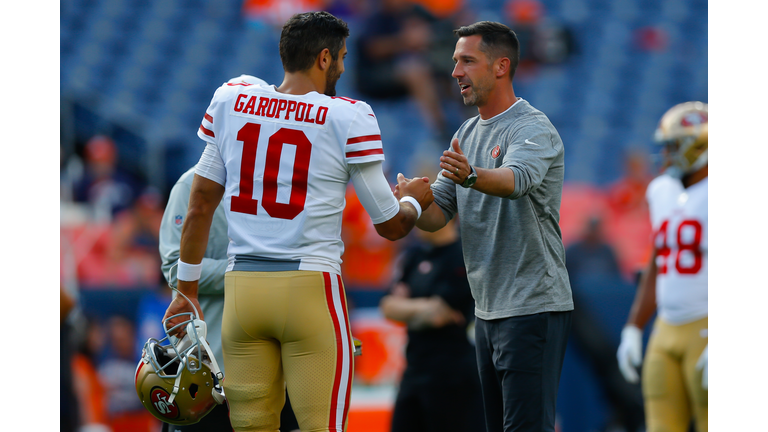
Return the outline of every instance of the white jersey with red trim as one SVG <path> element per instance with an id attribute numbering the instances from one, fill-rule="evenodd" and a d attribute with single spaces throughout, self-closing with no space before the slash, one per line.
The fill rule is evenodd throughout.
<path id="1" fill-rule="evenodd" d="M 647 195 L 654 234 L 654 245 L 657 251 L 656 263 L 658 270 L 657 274 L 656 297 L 659 316 L 673 324 L 683 324 L 708 316 L 708 177 L 685 189 L 680 180 L 667 175 L 662 175 L 653 180 L 648 186 Z"/>
<path id="2" fill-rule="evenodd" d="M 216 91 L 198 132 L 200 138 L 217 146 L 226 170 L 224 204 L 229 225 L 228 270 L 263 271 L 304 270 L 339 272 L 343 245 L 340 234 L 347 185 L 350 180 L 350 167 L 355 164 L 384 160 L 379 126 L 370 106 L 364 102 L 340 97 L 330 97 L 313 92 L 303 95 L 291 95 L 278 92 L 274 86 L 242 83 L 225 83 Z"/>

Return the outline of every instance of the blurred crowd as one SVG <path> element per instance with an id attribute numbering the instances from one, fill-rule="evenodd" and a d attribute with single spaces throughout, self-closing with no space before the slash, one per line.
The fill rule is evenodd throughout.
<path id="1" fill-rule="evenodd" d="M 61 272 L 63 288 L 72 298 L 81 300 L 64 324 L 62 346 L 69 344 L 71 351 L 62 350 L 62 365 L 71 364 L 72 393 L 77 404 L 71 407 L 81 425 L 90 425 L 88 431 L 154 431 L 158 424 L 143 408 L 135 394 L 133 375 L 143 342 L 160 334 L 159 323 L 170 293 L 161 273 L 157 237 L 166 199 L 160 192 L 121 170 L 114 143 L 108 136 L 95 136 L 85 144 L 82 161 L 72 158 L 62 168 L 62 210 L 61 243 Z M 614 370 L 615 338 L 589 312 L 597 289 L 614 289 L 629 294 L 634 290 L 632 283 L 646 258 L 650 229 L 644 193 L 651 176 L 648 154 L 627 154 L 625 176 L 607 187 L 579 184 L 566 184 L 563 195 L 561 222 L 567 253 L 567 264 L 576 303 L 587 312 L 574 320 L 574 341 L 583 348 L 601 375 Z M 390 287 L 397 271 L 398 257 L 408 246 L 420 241 L 417 235 L 400 242 L 390 242 L 377 235 L 372 223 L 350 186 L 343 221 L 342 233 L 345 243 L 342 269 L 351 307 L 375 307 Z M 605 377 L 605 387 L 619 407 L 616 422 L 628 417 L 641 422 L 642 403 L 637 389 L 630 389 L 623 380 Z M 378 370 L 361 360 L 358 380 L 376 383 Z"/>
<path id="2" fill-rule="evenodd" d="M 75 143 L 73 152 L 62 151 L 60 178 L 61 189 L 62 373 L 62 430 L 96 431 L 154 431 L 159 426 L 136 398 L 133 376 L 144 340 L 160 333 L 160 319 L 171 295 L 161 272 L 158 245 L 159 228 L 170 186 L 149 185 L 146 175 L 120 161 L 121 149 L 108 133 Z M 242 14 L 251 25 L 276 27 L 298 10 L 325 9 L 341 17 L 354 15 L 366 22 L 359 39 L 354 87 L 375 110 L 379 100 L 410 99 L 417 104 L 425 126 L 439 143 L 446 143 L 463 120 L 475 114 L 459 104 L 451 74 L 456 18 L 474 14 L 468 2 L 460 0 L 383 0 L 377 3 L 358 0 L 244 0 Z M 561 224 L 576 307 L 589 311 L 598 288 L 632 294 L 637 273 L 650 253 L 648 246 L 651 232 L 644 189 L 655 174 L 650 156 L 640 148 L 624 155 L 624 177 L 606 186 L 566 183 L 563 193 Z M 420 241 L 415 235 L 395 244 L 378 236 L 369 218 L 350 186 L 341 230 L 345 244 L 342 271 L 352 308 L 376 307 L 393 282 L 400 254 L 407 246 Z M 503 15 L 517 33 L 523 47 L 519 75 L 534 74 L 539 64 L 559 64 L 579 50 L 568 28 L 548 19 L 541 4 L 535 0 L 509 0 L 504 4 Z M 641 399 L 608 376 L 615 367 L 616 336 L 602 326 L 595 310 L 595 324 L 574 325 L 574 339 L 602 377 L 604 387 L 617 403 L 611 422 L 637 425 Z M 663 42 L 660 35 L 645 32 L 639 41 L 652 48 Z M 400 154 L 386 154 L 394 167 Z M 437 172 L 437 159 L 424 169 Z M 190 145 L 198 139 L 190 132 Z"/>

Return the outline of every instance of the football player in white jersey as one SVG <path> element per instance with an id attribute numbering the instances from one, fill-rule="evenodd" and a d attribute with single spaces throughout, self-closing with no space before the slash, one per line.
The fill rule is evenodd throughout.
<path id="1" fill-rule="evenodd" d="M 219 362 L 222 372 L 226 372 L 221 362 L 223 358 L 221 343 L 221 319 L 224 308 L 224 277 L 227 264 L 227 225 L 223 203 L 217 207 L 213 217 L 200 280 L 198 284 L 198 300 L 207 325 L 207 334 L 206 339 L 214 356 Z M 189 196 L 195 170 L 193 166 L 178 179 L 171 191 L 160 228 L 159 249 L 162 262 L 162 272 L 171 286 L 177 286 L 176 267 L 179 256 L 179 245 L 184 218 L 188 208 Z M 229 418 L 229 410 L 226 404 L 217 406 L 197 423 L 183 426 L 163 422 L 162 432 L 203 432 L 232 431 Z M 287 403 L 281 414 L 281 428 L 285 432 L 299 429 L 289 403 Z M 228 83 L 247 83 L 253 85 L 267 85 L 265 81 L 253 76 L 244 74 L 229 80 Z"/>
<path id="2" fill-rule="evenodd" d="M 708 312 L 708 105 L 701 102 L 688 102 L 674 106 L 664 114 L 656 131 L 656 140 L 665 146 L 669 167 L 665 173 L 652 181 L 646 190 L 654 234 L 653 254 L 641 278 L 617 354 L 620 369 L 629 382 L 636 383 L 639 379 L 636 368 L 642 364 L 642 387 L 645 405 L 647 431 L 652 432 L 687 432 L 693 418 L 697 432 L 706 432 L 708 428 L 707 338 Z M 657 315 L 643 363 L 641 359 L 643 329 L 656 311 Z"/>
<path id="3" fill-rule="evenodd" d="M 340 237 L 346 187 L 350 180 L 379 234 L 392 241 L 406 236 L 433 199 L 427 177 L 406 183 L 399 175 L 400 203 L 394 196 L 380 166 L 384 158 L 379 128 L 374 113 L 365 102 L 335 96 L 335 83 L 344 71 L 348 25 L 325 11 L 296 14 L 284 24 L 280 40 L 280 56 L 286 73 L 280 87 L 226 82 L 215 93 L 197 133 L 207 144 L 196 169 L 180 243 L 178 289 L 190 299 L 178 295 L 169 306 L 165 318 L 199 306 L 197 298 L 201 264 L 207 244 L 212 215 L 222 198 L 228 224 L 228 264 L 225 279 L 225 302 L 222 323 L 222 343 L 227 374 L 224 381 L 232 426 L 237 431 L 277 431 L 286 386 L 301 430 L 343 431 L 346 425 L 352 379 L 353 346 L 340 267 L 343 244 Z"/>

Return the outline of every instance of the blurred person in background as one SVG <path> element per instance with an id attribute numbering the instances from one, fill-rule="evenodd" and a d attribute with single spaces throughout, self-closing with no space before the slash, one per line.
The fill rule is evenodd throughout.
<path id="1" fill-rule="evenodd" d="M 316 10 L 324 10 L 328 0 L 244 0 L 242 4 L 242 12 L 249 24 L 257 28 L 265 27 L 276 28 L 280 28 L 285 21 L 295 14 L 303 11 Z"/>
<path id="2" fill-rule="evenodd" d="M 159 191 L 152 187 L 147 187 L 141 193 L 131 207 L 117 214 L 112 225 L 112 244 L 109 252 L 112 260 L 121 261 L 129 258 L 134 255 L 144 256 L 156 253 L 159 242 L 159 231 L 163 214 L 163 200 Z"/>
<path id="3" fill-rule="evenodd" d="M 652 179 L 649 169 L 649 156 L 643 151 L 637 150 L 627 152 L 624 158 L 624 173 L 621 178 L 610 185 L 607 191 L 608 199 L 612 212 L 613 210 L 618 218 L 628 213 L 639 212 L 643 212 L 643 216 L 647 218 L 647 204 L 645 199 L 645 195 L 648 185 Z"/>
<path id="4" fill-rule="evenodd" d="M 77 343 L 77 350 L 73 358 L 72 367 L 75 392 L 79 407 L 79 432 L 110 432 L 107 407 L 106 393 L 96 367 L 97 357 L 101 352 L 104 346 L 104 336 L 103 329 L 99 321 L 92 317 L 84 317 L 83 322 L 83 328 L 80 332 Z"/>
<path id="5" fill-rule="evenodd" d="M 224 296 L 225 274 L 228 263 L 227 250 L 229 239 L 227 235 L 228 226 L 222 201 L 214 212 L 206 250 L 202 263 L 203 267 L 199 283 L 198 300 L 207 325 L 207 341 L 226 378 L 221 339 L 221 324 L 224 308 Z M 162 260 L 162 271 L 170 286 L 177 286 L 178 280 L 175 266 L 179 258 L 179 248 L 184 218 L 187 214 L 195 167 L 192 167 L 180 177 L 171 190 L 160 228 L 160 240 L 159 249 Z M 217 406 L 198 423 L 186 426 L 174 426 L 164 422 L 163 432 L 202 432 L 231 431 L 232 427 L 229 420 L 229 411 L 226 404 Z M 280 426 L 282 431 L 291 431 L 299 428 L 287 397 L 286 404 L 282 410 Z M 227 81 L 232 84 L 267 85 L 265 81 L 249 75 L 242 75 Z"/>
<path id="6" fill-rule="evenodd" d="M 118 156 L 117 148 L 114 142 L 110 137 L 103 135 L 96 135 L 86 143 L 84 153 L 84 169 L 81 177 L 74 181 L 73 199 L 77 202 L 89 203 L 93 208 L 94 216 L 97 221 L 110 221 L 115 214 L 130 207 L 139 192 L 139 183 L 130 175 L 121 169 L 117 164 Z"/>
<path id="7" fill-rule="evenodd" d="M 340 268 L 343 245 L 340 234 L 346 188 L 350 180 L 381 236 L 394 241 L 408 235 L 422 211 L 433 202 L 427 178 L 401 185 L 402 201 L 395 199 L 381 167 L 384 159 L 379 127 L 375 116 L 367 103 L 336 96 L 335 85 L 344 70 L 348 25 L 327 12 L 308 12 L 292 16 L 283 27 L 279 45 L 285 75 L 281 86 L 223 84 L 216 92 L 204 116 L 197 135 L 208 144 L 196 168 L 181 236 L 177 278 L 180 295 L 173 299 L 164 317 L 199 309 L 199 283 L 213 216 L 223 197 L 228 228 L 229 263 L 225 277 L 225 301 L 222 322 L 222 344 L 227 375 L 224 385 L 230 409 L 230 420 L 235 430 L 277 430 L 287 388 L 296 417 L 302 430 L 333 431 L 345 430 L 351 388 L 354 350 Z"/>
<path id="8" fill-rule="evenodd" d="M 109 418 L 109 425 L 114 432 L 147 432 L 154 431 L 154 427 L 157 423 L 154 417 L 146 410 L 137 396 L 134 381 L 134 377 L 136 370 L 136 359 L 140 357 L 136 344 L 135 329 L 134 321 L 120 315 L 113 315 L 106 321 L 106 355 L 98 367 L 98 372 L 107 394 L 107 407 Z"/>
<path id="9" fill-rule="evenodd" d="M 646 193 L 654 234 L 652 255 L 638 285 L 637 293 L 621 336 L 621 343 L 617 352 L 618 364 L 627 381 L 635 384 L 640 380 L 636 368 L 642 364 L 642 388 L 645 404 L 647 431 L 652 432 L 687 432 L 692 419 L 698 432 L 706 432 L 708 428 L 708 156 L 708 105 L 701 102 L 688 102 L 671 107 L 662 117 L 655 134 L 656 141 L 663 145 L 668 163 L 667 171 L 651 182 Z M 642 357 L 642 331 L 655 313 L 657 313 L 644 361 Z"/>
<path id="10" fill-rule="evenodd" d="M 404 252 L 401 262 L 401 274 L 389 294 L 382 298 L 380 308 L 386 318 L 406 324 L 408 331 L 406 354 L 407 365 L 400 382 L 391 424 L 391 432 L 426 431 L 469 431 L 485 429 L 480 386 L 474 348 L 468 337 L 468 326 L 474 322 L 474 302 L 466 276 L 460 239 L 455 220 L 451 220 L 444 228 L 434 232 L 417 231 L 419 242 Z"/>
<path id="11" fill-rule="evenodd" d="M 389 99 L 409 96 L 414 98 L 430 127 L 441 135 L 445 133 L 446 121 L 436 83 L 436 70 L 430 60 L 430 50 L 435 49 L 432 26 L 436 19 L 426 9 L 407 0 L 383 0 L 380 5 L 364 22 L 358 43 L 357 62 L 357 89 L 364 97 L 374 99 Z"/>
<path id="12" fill-rule="evenodd" d="M 76 303 L 73 295 L 69 293 L 63 285 L 60 285 L 60 425 L 61 431 L 68 432 L 74 432 L 78 423 L 78 404 L 75 396 L 72 369 L 73 354 L 72 339 L 72 329 L 68 319 L 71 313 L 75 309 Z"/>
<path id="13" fill-rule="evenodd" d="M 576 285 L 587 286 L 595 280 L 602 281 L 616 281 L 622 278 L 617 258 L 613 249 L 604 238 L 601 217 L 594 216 L 589 219 L 583 235 L 581 239 L 571 244 L 566 250 L 566 265 L 572 287 L 575 293 Z"/>
<path id="14" fill-rule="evenodd" d="M 109 244 L 105 251 L 107 264 L 114 268 L 112 276 L 121 284 L 127 286 L 153 286 L 159 279 L 157 250 L 159 243 L 159 234 L 163 212 L 163 200 L 159 191 L 152 187 L 146 187 L 128 208 L 121 211 L 116 214 L 110 228 L 110 239 Z"/>
<path id="15" fill-rule="evenodd" d="M 450 147 L 440 159 L 441 172 L 432 186 L 436 205 L 426 209 L 416 224 L 421 230 L 436 231 L 458 214 L 468 278 L 476 306 L 475 342 L 488 432 L 509 431 L 555 431 L 558 386 L 571 326 L 573 301 L 565 263 L 565 252 L 558 222 L 564 175 L 564 146 L 559 134 L 547 117 L 514 93 L 513 79 L 519 58 L 519 43 L 512 29 L 500 23 L 482 21 L 454 30 L 458 39 L 453 57 L 456 64 L 452 76 L 457 79 L 465 106 L 477 106 L 479 115 L 466 121 L 455 134 Z M 398 187 L 409 181 L 401 178 Z"/>
<path id="16" fill-rule="evenodd" d="M 84 168 L 82 159 L 76 154 L 68 154 L 63 145 L 60 144 L 60 201 L 63 203 L 70 203 L 74 201 L 74 184 L 82 178 Z"/>
<path id="17" fill-rule="evenodd" d="M 565 62 L 575 51 L 575 44 L 570 30 L 562 24 L 547 16 L 544 5 L 538 0 L 508 0 L 504 5 L 504 12 L 520 42 L 520 63 L 518 67 L 518 71 L 522 77 L 531 73 L 537 65 L 557 64 Z"/>
<path id="18" fill-rule="evenodd" d="M 648 240 L 652 235 L 652 228 L 649 220 L 648 207 L 645 197 L 647 187 L 652 178 L 649 168 L 650 158 L 646 151 L 638 149 L 630 149 L 623 156 L 623 173 L 621 177 L 609 185 L 605 192 L 607 206 L 604 218 L 604 229 L 617 256 L 622 274 L 628 279 L 636 279 L 647 263 L 651 250 Z"/>
<path id="19" fill-rule="evenodd" d="M 575 343 L 584 355 L 607 397 L 611 410 L 603 431 L 614 431 L 639 432 L 644 428 L 644 416 L 642 396 L 639 389 L 625 381 L 614 359 L 617 346 L 599 320 L 600 311 L 594 309 L 592 299 L 605 289 L 618 290 L 626 285 L 620 270 L 618 261 L 612 247 L 604 240 L 601 217 L 594 216 L 588 220 L 583 237 L 570 245 L 566 250 L 566 264 L 575 304 L 579 306 L 573 310 L 571 335 Z"/>

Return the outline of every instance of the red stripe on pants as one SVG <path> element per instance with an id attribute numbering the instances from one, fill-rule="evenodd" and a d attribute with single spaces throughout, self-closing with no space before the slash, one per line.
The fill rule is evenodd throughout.
<path id="1" fill-rule="evenodd" d="M 341 333 L 341 329 L 333 299 L 333 290 L 330 273 L 324 272 L 323 275 L 325 283 L 326 296 L 334 327 L 337 348 L 336 371 L 331 398 L 331 409 L 329 423 L 329 430 L 334 431 L 339 431 L 336 427 L 337 419 L 337 412 L 338 396 L 343 366 L 343 349 Z"/>

